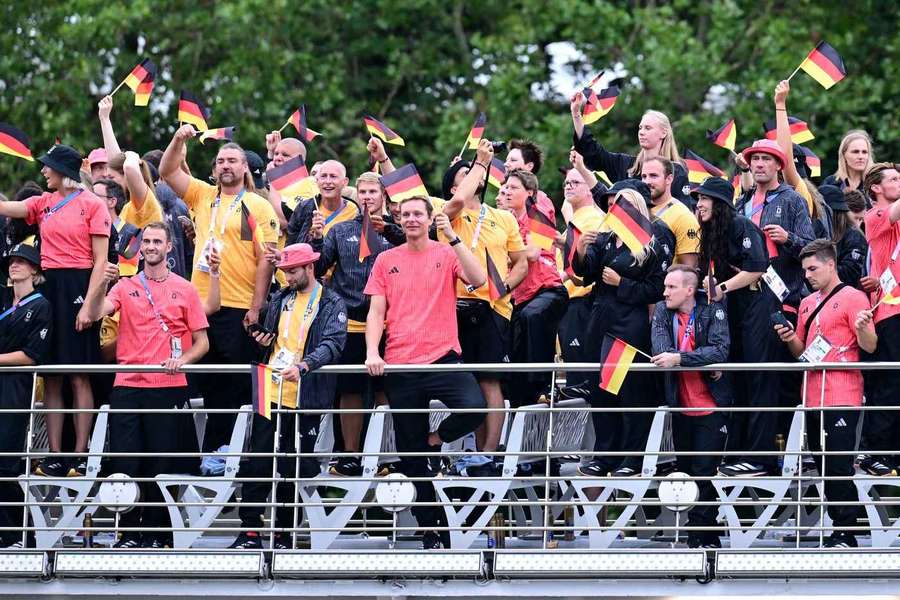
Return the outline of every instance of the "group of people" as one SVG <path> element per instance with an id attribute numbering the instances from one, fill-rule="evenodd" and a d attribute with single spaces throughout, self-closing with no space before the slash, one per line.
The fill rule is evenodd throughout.
<path id="1" fill-rule="evenodd" d="M 308 152 L 302 141 L 273 132 L 265 140 L 268 161 L 231 141 L 218 148 L 210 183 L 192 173 L 185 158 L 194 127 L 181 125 L 164 151 L 122 152 L 113 130 L 109 96 L 98 105 L 103 145 L 84 158 L 73 148 L 57 144 L 39 159 L 48 192 L 30 185 L 12 201 L 1 201 L 8 285 L 0 315 L 2 365 L 121 363 L 162 365 L 162 373 L 117 373 L 110 391 L 81 373 L 43 378 L 49 452 L 33 469 L 39 477 L 83 476 L 96 396 L 115 409 L 158 409 L 159 414 L 114 412 L 109 421 L 109 452 L 158 454 L 153 460 L 115 456 L 104 470 L 143 477 L 195 469 L 165 452 L 201 452 L 203 473 L 221 473 L 235 417 L 225 410 L 210 412 L 199 449 L 184 407 L 189 397 L 200 396 L 206 409 L 235 409 L 250 402 L 250 378 L 235 373 L 184 377 L 185 364 L 268 364 L 271 418 L 254 413 L 248 451 L 312 454 L 321 418 L 304 410 L 371 408 L 374 404 L 424 411 L 393 414 L 401 473 L 427 478 L 442 470 L 473 476 L 497 476 L 503 411 L 505 399 L 515 408 L 548 398 L 584 397 L 594 408 L 672 406 L 675 450 L 704 453 L 679 457 L 678 469 L 699 477 L 700 500 L 715 499 L 708 477 L 775 475 L 779 456 L 776 440 L 790 422 L 767 408 L 799 404 L 842 408 L 807 415 L 807 430 L 826 431 L 826 451 L 860 451 L 860 468 L 873 475 L 892 474 L 895 411 L 867 412 L 857 441 L 860 405 L 890 406 L 900 401 L 900 381 L 893 372 L 857 370 L 799 373 L 678 371 L 628 373 L 615 394 L 602 387 L 600 372 L 569 373 L 566 387 L 550 390 L 551 374 L 447 371 L 404 373 L 384 368 L 396 364 L 595 362 L 615 343 L 625 342 L 658 367 L 699 367 L 725 362 L 900 360 L 900 288 L 900 173 L 893 163 L 875 163 L 868 134 L 851 131 L 840 144 L 837 172 L 817 188 L 810 180 L 801 149 L 793 145 L 787 113 L 788 82 L 774 90 L 777 140 L 758 140 L 734 157 L 741 190 L 719 176 L 691 186 L 668 117 L 657 111 L 645 112 L 638 129 L 639 154 L 611 153 L 583 126 L 581 93 L 572 98 L 573 141 L 560 204 L 540 189 L 542 149 L 530 140 L 511 141 L 505 158 L 506 176 L 493 206 L 484 200 L 496 146 L 482 139 L 472 161 L 456 158 L 442 176 L 441 197 L 389 198 L 380 179 L 396 169 L 379 138 L 368 140 L 371 167 L 351 183 L 345 166 L 334 158 L 312 164 L 309 196 L 285 197 L 267 184 L 266 172 Z M 578 470 L 587 477 L 637 477 L 650 426 L 650 412 L 592 412 L 596 446 Z M 148 507 L 125 514 L 117 547 L 165 547 L 170 539 L 157 530 L 170 526 L 164 507 Z M 242 485 L 241 532 L 232 548 L 260 548 L 269 484 L 253 480 Z M 855 546 L 851 482 L 829 479 L 824 486 L 835 531 L 827 546 Z M 344 454 L 329 467 L 335 476 L 359 477 L 363 412 L 341 412 L 339 444 Z M 609 225 L 605 215 L 617 204 L 649 221 L 653 236 L 637 250 Z M 428 505 L 414 509 L 426 549 L 449 546 L 441 509 Z M 4 409 L 29 409 L 32 383 L 25 374 L 0 375 Z M 23 451 L 27 414 L 11 412 L 2 417 L 4 452 Z M 442 445 L 474 432 L 476 450 L 449 465 L 434 459 Z M 0 507 L 0 538 L 5 546 L 21 543 L 22 511 Z M 291 528 L 291 487 L 281 482 L 270 527 Z M 320 468 L 309 456 L 277 463 L 281 477 L 312 477 Z M 830 456 L 820 469 L 825 476 L 853 475 L 853 455 Z M 74 445 L 63 453 L 64 401 L 70 390 L 74 408 Z M 716 507 L 701 504 L 690 511 L 688 526 L 714 527 Z M 241 476 L 263 479 L 272 475 L 271 458 L 248 459 Z M 451 414 L 430 432 L 427 410 L 431 399 L 442 400 Z M 567 224 L 548 244 L 539 241 L 534 222 Z M 718 546 L 718 532 L 692 530 L 689 546 Z M 367 374 L 338 375 L 317 369 L 334 364 L 366 365 Z M 22 502 L 18 485 L 4 481 L 0 501 Z M 4 458 L 2 475 L 13 477 L 23 470 L 22 460 Z M 418 481 L 418 501 L 434 501 L 434 487 Z M 289 533 L 275 534 L 274 548 L 290 548 Z M 145 485 L 143 499 L 161 502 L 156 486 Z M 730 405 L 759 409 L 728 413 Z"/>

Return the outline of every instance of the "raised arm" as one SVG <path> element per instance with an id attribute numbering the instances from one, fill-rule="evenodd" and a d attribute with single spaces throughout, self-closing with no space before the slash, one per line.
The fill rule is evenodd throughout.
<path id="1" fill-rule="evenodd" d="M 463 209 L 465 201 L 474 197 L 477 192 L 479 183 L 486 180 L 488 171 L 493 157 L 493 148 L 490 141 L 483 138 L 480 142 L 476 153 L 476 157 L 466 175 L 451 199 L 444 206 L 442 212 L 452 221 Z"/>
<path id="2" fill-rule="evenodd" d="M 186 195 L 192 177 L 180 167 L 186 155 L 186 140 L 193 138 L 196 132 L 192 125 L 186 124 L 177 130 L 161 159 L 159 168 L 160 176 L 173 190 L 177 196 L 182 197 Z"/>
<path id="3" fill-rule="evenodd" d="M 129 151 L 125 153 L 125 160 L 123 166 L 126 184 L 130 195 L 130 201 L 136 210 L 140 210 L 148 194 L 148 187 L 141 170 L 141 159 L 135 152 Z"/>
<path id="4" fill-rule="evenodd" d="M 790 91 L 790 83 L 786 80 L 782 80 L 775 88 L 774 98 L 776 122 L 777 143 L 788 159 L 782 171 L 787 184 L 796 188 L 803 182 L 792 159 L 793 153 L 793 146 L 791 138 L 786 101 Z"/>
<path id="5" fill-rule="evenodd" d="M 113 106 L 113 101 L 112 96 L 107 95 L 98 102 L 98 112 L 104 146 L 109 158 L 121 153 L 120 147 L 118 143 L 112 126 L 110 117 Z"/>
<path id="6" fill-rule="evenodd" d="M 367 149 L 373 160 L 378 166 L 382 175 L 390 174 L 396 170 L 381 140 L 372 136 L 367 143 Z"/>
<path id="7" fill-rule="evenodd" d="M 485 272 L 478 260 L 472 253 L 466 245 L 461 243 L 456 243 L 452 247 L 460 263 L 461 269 L 461 277 L 465 283 L 476 288 L 482 286 L 488 280 Z M 448 240 L 458 240 L 458 237 L 450 224 L 449 218 L 444 213 L 438 213 L 435 217 L 435 224 Z"/>

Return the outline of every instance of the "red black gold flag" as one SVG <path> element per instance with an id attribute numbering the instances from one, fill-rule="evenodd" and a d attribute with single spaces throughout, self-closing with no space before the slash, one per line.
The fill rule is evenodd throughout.
<path id="1" fill-rule="evenodd" d="M 154 86 L 155 77 L 155 73 L 148 73 L 144 80 L 140 83 L 134 92 L 135 96 L 134 103 L 135 106 L 147 106 Z"/>
<path id="2" fill-rule="evenodd" d="M 821 177 L 821 161 L 811 150 L 803 146 L 799 146 L 804 155 L 805 163 L 810 172 L 810 177 Z"/>
<path id="3" fill-rule="evenodd" d="M 125 79 L 124 82 L 133 92 L 137 93 L 139 87 L 149 76 L 150 81 L 154 81 L 157 70 L 155 64 L 150 60 L 145 58 L 136 66 L 133 69 Z"/>
<path id="4" fill-rule="evenodd" d="M 410 197 L 419 196 L 427 197 L 427 191 L 422 180 L 415 167 L 411 162 L 390 173 L 381 177 L 382 183 L 392 202 L 400 202 Z"/>
<path id="5" fill-rule="evenodd" d="M 688 171 L 688 178 L 691 183 L 700 184 L 709 176 L 724 177 L 724 172 L 703 158 L 689 150 L 686 150 L 684 160 L 686 166 Z"/>
<path id="6" fill-rule="evenodd" d="M 828 89 L 845 77 L 847 72 L 840 54 L 830 45 L 822 40 L 809 54 L 798 67 L 803 70 L 824 87 Z"/>
<path id="7" fill-rule="evenodd" d="M 586 88 L 582 91 L 586 99 L 586 103 L 583 112 L 582 120 L 586 124 L 590 124 L 595 122 L 610 112 L 615 104 L 620 94 L 620 89 L 616 86 L 612 86 L 596 93 L 592 88 Z"/>
<path id="8" fill-rule="evenodd" d="M 289 120 L 296 130 L 302 141 L 309 142 L 321 135 L 320 133 L 310 129 L 307 126 L 306 113 L 306 109 L 305 105 L 301 105 L 301 107 L 292 114 Z"/>
<path id="9" fill-rule="evenodd" d="M 262 241 L 262 237 L 259 232 L 258 225 L 254 217 L 250 211 L 246 203 L 241 202 L 241 228 L 240 239 L 243 241 L 251 241 L 257 246 L 264 251 L 265 247 Z"/>
<path id="10" fill-rule="evenodd" d="M 729 150 L 734 151 L 736 142 L 736 127 L 734 119 L 730 119 L 725 125 L 714 131 L 710 130 L 707 131 L 707 139 L 716 145 Z"/>
<path id="11" fill-rule="evenodd" d="M 617 338 L 607 335 L 604 340 L 600 361 L 602 363 L 599 387 L 609 393 L 617 395 L 637 352 L 636 348 Z"/>
<path id="12" fill-rule="evenodd" d="M 526 212 L 528 219 L 529 237 L 531 242 L 545 250 L 551 250 L 557 234 L 555 224 L 551 222 L 549 218 L 540 211 L 535 201 L 528 201 L 526 208 Z"/>
<path id="13" fill-rule="evenodd" d="M 608 212 L 605 221 L 610 228 L 628 247 L 632 253 L 638 252 L 652 240 L 652 226 L 649 220 L 627 200 L 615 202 Z"/>
<path id="14" fill-rule="evenodd" d="M 253 406 L 256 413 L 265 418 L 271 420 L 271 398 L 277 385 L 272 379 L 274 371 L 268 365 L 255 363 L 251 363 L 251 378 L 252 400 Z"/>
<path id="15" fill-rule="evenodd" d="M 367 209 L 363 206 L 362 211 L 362 226 L 359 243 L 359 261 L 361 262 L 372 254 L 371 245 L 377 238 L 377 232 L 372 224 L 371 217 Z"/>
<path id="16" fill-rule="evenodd" d="M 199 140 L 202 145 L 207 139 L 220 140 L 226 140 L 230 141 L 233 140 L 234 132 L 237 128 L 237 126 L 235 126 L 221 128 L 209 129 L 201 133 Z"/>
<path id="17" fill-rule="evenodd" d="M 386 143 L 395 145 L 404 146 L 405 142 L 399 135 L 382 122 L 369 115 L 364 115 L 364 122 L 367 129 L 370 134 L 379 138 Z"/>
<path id="18" fill-rule="evenodd" d="M 497 188 L 499 188 L 505 182 L 506 176 L 506 171 L 505 164 L 497 158 L 493 158 L 490 164 L 488 176 L 488 183 Z"/>
<path id="19" fill-rule="evenodd" d="M 806 122 L 798 118 L 789 116 L 788 120 L 790 128 L 791 140 L 793 143 L 802 144 L 815 138 L 810 130 Z M 763 125 L 766 139 L 775 141 L 777 138 L 777 126 L 775 120 L 765 121 Z"/>
<path id="20" fill-rule="evenodd" d="M 178 107 L 178 118 L 179 122 L 192 124 L 198 131 L 206 131 L 208 128 L 207 121 L 210 115 L 209 111 L 201 101 L 187 91 L 182 91 Z"/>
<path id="21" fill-rule="evenodd" d="M 24 134 L 21 130 L 7 123 L 0 123 L 0 152 L 12 155 L 30 161 L 34 160 L 29 148 L 30 142 L 28 136 Z"/>
<path id="22" fill-rule="evenodd" d="M 302 156 L 299 155 L 286 161 L 282 165 L 273 168 L 269 170 L 267 175 L 270 185 L 284 197 L 293 197 L 299 194 L 299 187 L 302 181 L 308 178 L 309 174 Z"/>
<path id="23" fill-rule="evenodd" d="M 567 228 L 566 237 L 563 253 L 563 261 L 564 271 L 570 278 L 574 279 L 578 278 L 572 267 L 577 249 L 578 242 L 581 236 L 581 231 L 575 226 L 574 222 L 570 221 Z"/>
<path id="24" fill-rule="evenodd" d="M 487 281 L 490 301 L 494 302 L 506 295 L 506 286 L 500 273 L 489 253 L 485 248 L 486 258 Z"/>
<path id="25" fill-rule="evenodd" d="M 466 141 L 466 147 L 470 149 L 477 149 L 480 142 L 483 136 L 486 124 L 486 116 L 484 112 L 480 113 L 472 127 Z"/>

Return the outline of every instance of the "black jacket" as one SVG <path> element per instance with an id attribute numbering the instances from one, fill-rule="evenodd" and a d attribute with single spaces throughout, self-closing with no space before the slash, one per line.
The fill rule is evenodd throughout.
<path id="1" fill-rule="evenodd" d="M 308 243 L 311 241 L 309 237 L 309 231 L 313 214 L 315 210 L 316 204 L 322 202 L 321 195 L 314 198 L 303 200 L 296 206 L 289 219 L 286 236 L 286 245 L 298 243 Z M 352 202 L 350 199 L 345 201 Z"/>
<path id="2" fill-rule="evenodd" d="M 333 407 L 337 374 L 314 373 L 319 367 L 337 363 L 344 348 L 347 332 L 347 314 L 343 300 L 334 292 L 328 288 L 323 287 L 318 311 L 308 332 L 302 360 L 306 362 L 311 372 L 303 376 L 298 405 L 298 409 L 326 409 Z M 288 287 L 273 295 L 270 301 L 264 308 L 264 315 L 261 319 L 267 331 L 277 331 L 283 302 L 291 292 Z M 268 362 L 275 345 L 262 349 L 261 362 Z"/>
<path id="3" fill-rule="evenodd" d="M 708 304 L 705 295 L 697 294 L 696 301 L 694 328 L 695 350 L 682 352 L 681 367 L 696 367 L 727 362 L 730 345 L 730 337 L 728 319 L 724 306 L 719 303 Z M 651 334 L 652 354 L 656 355 L 664 352 L 676 352 L 676 332 L 673 328 L 673 321 L 677 312 L 667 308 L 663 300 L 656 305 L 652 321 Z M 701 372 L 702 378 L 718 407 L 729 406 L 734 402 L 729 374 L 724 372 L 718 381 L 713 380 L 710 372 Z M 678 373 L 673 371 L 664 373 L 664 393 L 668 405 L 674 407 L 680 406 L 678 395 Z"/>
<path id="4" fill-rule="evenodd" d="M 841 281 L 860 290 L 860 279 L 864 273 L 866 266 L 866 259 L 868 251 L 868 243 L 863 233 L 856 228 L 848 228 L 837 245 L 837 269 Z"/>

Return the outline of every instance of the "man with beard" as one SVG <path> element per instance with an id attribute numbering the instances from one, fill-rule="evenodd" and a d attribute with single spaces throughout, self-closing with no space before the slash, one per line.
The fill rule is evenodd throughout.
<path id="1" fill-rule="evenodd" d="M 699 224 L 696 218 L 685 204 L 674 198 L 671 194 L 672 183 L 675 177 L 674 163 L 664 157 L 656 156 L 645 160 L 642 166 L 641 179 L 650 188 L 652 205 L 648 207 L 653 220 L 662 220 L 674 234 L 676 239 L 674 254 L 676 263 L 684 264 L 696 268 L 698 259 L 699 243 Z"/>
<path id="2" fill-rule="evenodd" d="M 111 409 L 169 410 L 183 407 L 188 399 L 187 380 L 179 371 L 183 365 L 197 362 L 208 350 L 207 321 L 199 295 L 188 281 L 169 271 L 166 257 L 171 248 L 171 235 L 166 223 L 154 222 L 146 226 L 142 233 L 141 247 L 145 268 L 134 277 L 121 279 L 105 297 L 99 296 L 89 307 L 93 320 L 119 312 L 120 317 L 116 355 L 119 364 L 152 364 L 165 366 L 166 373 L 117 373 L 110 401 Z M 133 413 L 111 412 L 109 426 L 109 450 L 114 453 L 156 453 L 152 459 L 118 456 L 112 458 L 111 471 L 125 473 L 133 477 L 153 477 L 161 473 L 182 472 L 177 459 L 163 455 L 182 449 L 183 416 L 175 413 Z M 124 528 L 171 526 L 166 508 L 162 505 L 136 509 L 123 514 L 120 523 Z M 115 547 L 132 548 L 140 547 L 161 548 L 168 544 L 168 537 L 158 532 L 143 535 L 134 528 L 124 532 Z M 141 484 L 143 499 L 148 502 L 163 502 L 158 486 L 152 483 Z"/>
<path id="3" fill-rule="evenodd" d="M 268 453 L 274 450 L 274 438 L 280 421 L 278 453 L 312 455 L 319 432 L 321 414 L 308 414 L 302 411 L 332 409 L 335 391 L 336 375 L 312 372 L 320 367 L 338 362 L 346 340 L 347 315 L 344 302 L 336 292 L 322 286 L 315 278 L 315 265 L 320 256 L 307 243 L 287 246 L 281 253 L 278 268 L 284 272 L 288 286 L 273 296 L 265 315 L 263 328 L 255 330 L 254 340 L 265 349 L 267 364 L 274 370 L 271 403 L 281 407 L 296 410 L 274 415 L 271 420 L 254 413 L 249 444 L 251 453 Z M 237 549 L 261 549 L 260 530 L 263 526 L 263 504 L 273 489 L 271 483 L 262 480 L 244 482 L 240 518 L 244 530 L 230 547 Z M 273 501 L 279 504 L 270 527 L 289 528 L 299 526 L 291 506 L 296 493 L 288 484 L 278 483 Z M 318 472 L 318 460 L 306 455 L 297 463 L 285 457 L 278 458 L 278 472 L 281 477 L 314 477 Z M 272 462 L 270 457 L 256 457 L 249 460 L 241 476 L 263 479 L 272 476 Z M 278 532 L 274 537 L 273 549 L 291 548 L 290 532 Z"/>
<path id="4" fill-rule="evenodd" d="M 216 185 L 211 185 L 189 175 L 180 168 L 186 152 L 186 142 L 196 134 L 192 126 L 186 125 L 177 130 L 160 163 L 160 175 L 193 211 L 196 235 L 196 248 L 191 282 L 202 297 L 207 297 L 211 276 L 208 257 L 213 246 L 222 257 L 220 270 L 221 309 L 209 317 L 210 350 L 203 361 L 215 364 L 248 364 L 255 357 L 255 345 L 245 330 L 259 321 L 259 312 L 267 296 L 274 268 L 267 260 L 266 253 L 274 248 L 278 235 L 278 220 L 268 201 L 255 193 L 245 154 L 239 144 L 227 143 L 220 148 L 215 161 L 214 174 Z M 249 382 L 244 375 L 218 373 L 196 378 L 207 409 L 239 409 L 249 395 Z M 225 413 L 209 413 L 204 440 L 204 452 L 214 451 L 228 444 L 236 415 Z M 213 469 L 224 468 L 224 460 L 210 457 L 206 465 Z"/>

